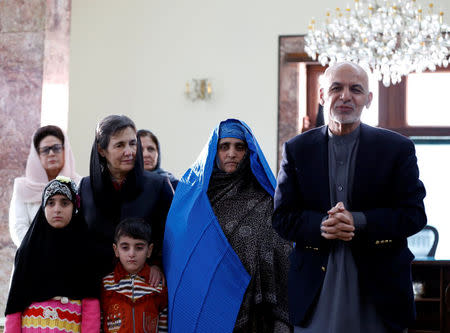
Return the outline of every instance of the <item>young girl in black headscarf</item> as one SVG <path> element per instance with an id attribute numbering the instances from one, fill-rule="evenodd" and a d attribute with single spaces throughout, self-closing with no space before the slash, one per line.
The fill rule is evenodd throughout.
<path id="1" fill-rule="evenodd" d="M 43 193 L 41 205 L 31 225 L 16 254 L 15 261 L 15 269 L 12 280 L 5 313 L 6 314 L 5 333 L 13 333 L 24 332 L 28 333 L 47 332 L 50 328 L 53 333 L 66 332 L 98 333 L 100 329 L 100 310 L 97 295 L 97 286 L 90 276 L 90 269 L 88 248 L 83 241 L 86 234 L 86 229 L 84 224 L 77 214 L 78 198 L 76 192 L 76 185 L 70 178 L 59 176 L 46 185 Z"/>

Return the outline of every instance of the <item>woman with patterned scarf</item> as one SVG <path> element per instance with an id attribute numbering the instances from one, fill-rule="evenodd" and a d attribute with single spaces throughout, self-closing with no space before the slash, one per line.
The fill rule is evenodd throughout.
<path id="1" fill-rule="evenodd" d="M 164 248 L 164 259 L 169 291 L 169 331 L 174 332 L 291 332 L 291 327 L 288 323 L 287 287 L 288 255 L 292 249 L 291 244 L 281 239 L 273 230 L 271 224 L 275 179 L 250 129 L 241 121 L 230 119 L 223 122 L 214 130 L 209 142 L 193 167 L 186 172 L 178 186 L 166 225 Z"/>
<path id="2" fill-rule="evenodd" d="M 86 227 L 78 213 L 78 206 L 79 200 L 75 183 L 69 177 L 59 176 L 47 184 L 42 195 L 41 205 L 16 254 L 15 261 L 15 269 L 13 274 L 5 312 L 6 318 L 5 333 L 73 332 L 96 333 L 100 332 L 100 320 L 99 291 L 93 278 L 91 268 L 93 264 L 90 259 L 92 254 L 89 245 L 85 242 Z"/>

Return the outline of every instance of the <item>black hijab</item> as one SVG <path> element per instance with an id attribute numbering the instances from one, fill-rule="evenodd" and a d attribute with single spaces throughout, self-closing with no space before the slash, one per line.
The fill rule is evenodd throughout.
<path id="1" fill-rule="evenodd" d="M 59 177 L 47 184 L 44 192 L 41 206 L 36 215 L 15 256 L 15 266 L 5 312 L 6 315 L 18 312 L 23 312 L 31 303 L 49 300 L 56 296 L 60 296 L 80 300 L 87 297 L 98 297 L 97 284 L 90 277 L 89 246 L 85 243 L 86 228 L 76 211 L 78 201 L 76 193 L 76 186 L 69 183 L 65 177 Z M 55 182 L 67 187 L 72 197 L 71 200 L 74 205 L 74 212 L 70 222 L 65 228 L 54 228 L 46 220 L 44 206 L 48 198 L 56 194 L 65 194 L 60 191 L 46 196 L 46 190 Z"/>
<path id="2" fill-rule="evenodd" d="M 147 131 L 152 141 L 156 144 L 157 148 L 158 156 L 156 165 L 153 171 L 152 169 L 152 172 L 154 172 L 158 174 L 163 174 L 163 176 L 166 172 L 162 169 L 161 168 L 161 152 L 160 145 L 159 141 L 154 133 L 148 130 Z"/>
<path id="3" fill-rule="evenodd" d="M 143 190 L 142 187 L 143 182 L 142 179 L 144 175 L 142 148 L 141 142 L 139 137 L 137 137 L 137 148 L 134 168 L 128 173 L 124 182 L 120 190 L 115 190 L 112 180 L 112 177 L 107 166 L 106 159 L 98 153 L 98 140 L 95 139 L 91 149 L 90 164 L 90 181 L 93 191 L 94 201 L 106 215 L 111 216 L 118 215 L 114 212 L 114 208 L 120 209 L 121 204 L 120 203 L 124 201 L 130 201 L 136 197 Z"/>
<path id="4" fill-rule="evenodd" d="M 146 170 L 153 173 L 155 173 L 164 177 L 168 177 L 173 187 L 176 188 L 178 181 L 176 177 L 171 173 L 161 168 L 161 150 L 159 141 L 155 134 L 151 131 L 146 129 L 142 129 L 137 132 L 137 134 L 138 138 L 145 137 L 149 137 L 151 141 L 155 143 L 157 149 L 158 155 L 156 164 L 154 169 L 152 170 Z"/>

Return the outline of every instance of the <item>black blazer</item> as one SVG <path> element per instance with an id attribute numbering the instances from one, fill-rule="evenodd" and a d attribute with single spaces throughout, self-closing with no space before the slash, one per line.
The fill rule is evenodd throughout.
<path id="1" fill-rule="evenodd" d="M 423 201 L 425 190 L 419 176 L 414 146 L 411 140 L 394 132 L 361 124 L 360 138 L 356 159 L 353 187 L 349 196 L 348 210 L 363 212 L 367 220 L 365 231 L 357 232 L 350 245 L 358 270 L 361 292 L 367 295 L 374 303 L 378 312 L 390 327 L 397 330 L 405 328 L 415 318 L 415 311 L 411 279 L 411 263 L 413 256 L 407 247 L 406 238 L 422 229 L 427 224 Z M 291 266 L 289 274 L 290 317 L 293 324 L 300 325 L 308 320 L 317 301 L 325 275 L 331 241 L 321 237 L 320 224 L 330 208 L 328 160 L 328 140 L 327 127 L 324 126 L 297 136 L 285 144 L 274 200 L 273 226 L 284 239 L 296 242 L 296 246 L 291 255 Z"/>
<path id="2" fill-rule="evenodd" d="M 100 278 L 109 273 L 114 269 L 114 254 L 112 246 L 114 237 L 115 228 L 120 221 L 129 217 L 137 217 L 142 218 L 152 226 L 152 235 L 155 245 L 152 257 L 159 259 L 155 262 L 161 265 L 161 253 L 163 236 L 166 218 L 173 196 L 172 191 L 166 178 L 155 174 L 144 172 L 139 179 L 139 185 L 133 191 L 129 191 L 124 194 L 111 196 L 114 200 L 110 202 L 95 201 L 91 183 L 89 176 L 82 179 L 79 187 L 79 191 L 81 202 L 80 212 L 86 222 L 88 229 L 89 238 L 95 250 L 92 254 L 96 259 L 96 265 L 93 269 L 97 277 Z M 114 191 L 111 187 L 109 191 Z"/>

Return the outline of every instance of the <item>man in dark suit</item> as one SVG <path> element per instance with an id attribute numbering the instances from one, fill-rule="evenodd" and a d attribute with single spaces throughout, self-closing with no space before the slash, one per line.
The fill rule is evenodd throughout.
<path id="1" fill-rule="evenodd" d="M 329 117 L 329 125 L 307 131 L 285 143 L 274 203 L 273 226 L 283 238 L 297 243 L 292 253 L 289 277 L 290 316 L 296 332 L 370 333 L 391 332 L 404 332 L 415 316 L 411 277 L 411 263 L 413 256 L 407 247 L 407 237 L 421 230 L 427 224 L 423 201 L 425 190 L 419 176 L 414 146 L 411 140 L 396 133 L 362 124 L 360 118 L 363 109 L 370 106 L 373 94 L 369 91 L 367 74 L 359 65 L 343 62 L 330 67 L 325 71 L 320 90 L 320 101 Z"/>

